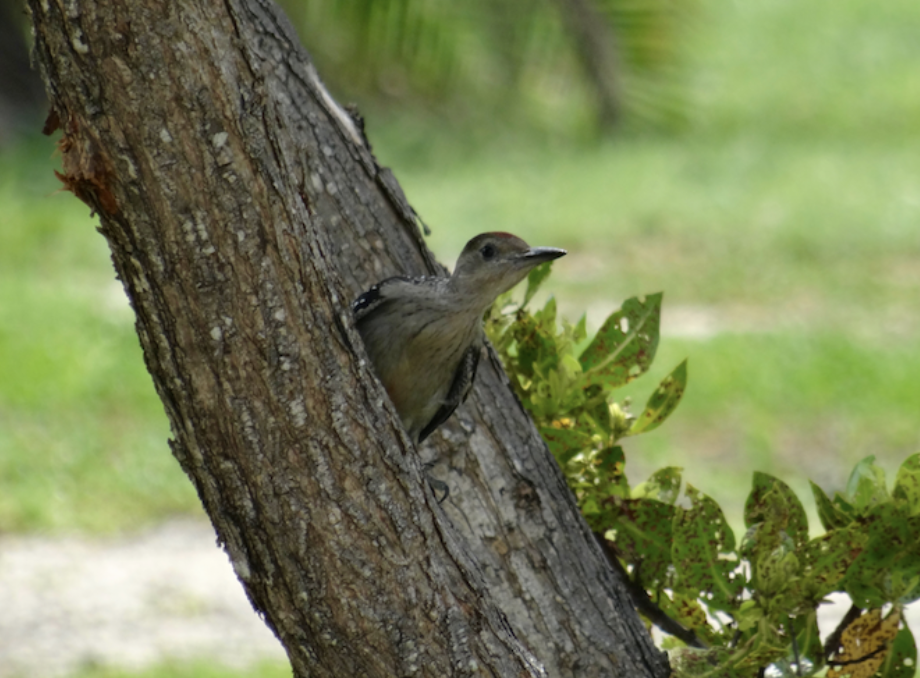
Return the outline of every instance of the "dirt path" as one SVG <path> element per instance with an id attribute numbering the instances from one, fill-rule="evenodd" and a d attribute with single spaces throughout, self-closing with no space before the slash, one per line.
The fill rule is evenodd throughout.
<path id="1" fill-rule="evenodd" d="M 130 538 L 117 540 L 0 536 L 0 678 L 65 676 L 88 664 L 139 668 L 167 658 L 221 657 L 227 664 L 241 666 L 266 658 L 285 659 L 281 646 L 252 609 L 223 552 L 216 547 L 212 527 L 202 522 L 177 520 Z"/>
<path id="2" fill-rule="evenodd" d="M 208 523 L 190 520 L 169 522 L 131 538 L 103 539 L 0 536 L 0 678 L 44 678 L 66 676 L 89 664 L 137 669 L 167 659 L 219 658 L 228 665 L 240 667 L 265 659 L 286 660 L 281 646 L 252 610 L 223 552 L 215 546 L 214 532 Z M 823 636 L 834 628 L 849 604 L 844 596 L 836 596 L 834 604 L 820 608 L 819 623 Z M 908 620 L 913 629 L 920 629 L 920 604 L 908 608 Z"/>

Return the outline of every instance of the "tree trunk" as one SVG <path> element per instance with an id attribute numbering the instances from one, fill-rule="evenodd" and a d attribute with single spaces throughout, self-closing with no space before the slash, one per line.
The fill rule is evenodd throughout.
<path id="1" fill-rule="evenodd" d="M 133 304 L 145 359 L 172 426 L 172 451 L 194 484 L 252 604 L 284 643 L 297 676 L 618 676 L 637 678 L 668 675 L 667 661 L 652 644 L 580 517 L 556 464 L 515 399 L 495 358 L 481 366 L 475 394 L 423 452 L 447 461 L 451 500 L 438 507 L 391 404 L 369 368 L 348 307 L 359 291 L 387 275 L 440 270 L 421 240 L 414 216 L 391 173 L 378 167 L 358 125 L 330 98 L 284 16 L 267 0 L 133 2 L 30 0 L 38 58 L 52 103 L 51 125 L 60 124 L 64 184 L 96 210 L 117 271 Z"/>

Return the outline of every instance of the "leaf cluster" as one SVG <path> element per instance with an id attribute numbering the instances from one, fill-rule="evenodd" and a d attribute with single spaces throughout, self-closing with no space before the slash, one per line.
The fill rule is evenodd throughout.
<path id="1" fill-rule="evenodd" d="M 824 533 L 811 539 L 803 503 L 784 481 L 756 471 L 744 509 L 745 534 L 738 541 L 717 502 L 681 479 L 681 468 L 665 467 L 632 488 L 625 477 L 621 438 L 654 430 L 675 410 L 687 385 L 686 360 L 661 382 L 639 416 L 630 414 L 628 401 L 615 402 L 612 391 L 647 372 L 658 345 L 662 294 L 628 299 L 589 340 L 584 317 L 575 325 L 558 318 L 553 298 L 532 314 L 526 307 L 551 270 L 547 264 L 530 273 L 523 303 L 514 307 L 507 296 L 499 300 L 486 317 L 487 333 L 500 354 L 518 397 L 531 415 L 561 467 L 587 521 L 627 579 L 639 612 L 668 633 L 675 676 L 749 677 L 766 676 L 810 676 L 825 670 L 828 678 L 914 678 L 917 656 L 914 637 L 902 618 L 903 606 L 920 598 L 920 453 L 909 457 L 900 468 L 890 493 L 883 472 L 870 456 L 855 466 L 845 490 L 829 497 L 818 485 L 811 485 Z M 818 634 L 817 609 L 833 591 L 849 594 L 854 606 L 824 644 Z"/>
<path id="2" fill-rule="evenodd" d="M 517 396 L 533 418 L 545 441 L 561 466 L 591 528 L 601 532 L 612 517 L 611 497 L 628 498 L 629 490 L 623 470 L 624 460 L 622 448 L 617 444 L 622 438 L 653 430 L 663 422 L 679 403 L 687 381 L 686 360 L 663 380 L 638 418 L 631 415 L 628 401 L 618 403 L 612 399 L 612 392 L 643 374 L 652 363 L 658 344 L 662 297 L 660 293 L 627 300 L 618 311 L 609 316 L 592 340 L 588 341 L 584 316 L 574 325 L 562 318 L 558 323 L 555 300 L 551 297 L 543 308 L 531 314 L 526 307 L 551 270 L 547 263 L 530 272 L 523 303 L 511 308 L 507 294 L 498 300 L 486 317 L 485 329 L 505 365 Z"/>

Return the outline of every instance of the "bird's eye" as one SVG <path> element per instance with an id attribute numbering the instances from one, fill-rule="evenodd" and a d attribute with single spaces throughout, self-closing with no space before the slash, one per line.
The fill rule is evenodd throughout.
<path id="1" fill-rule="evenodd" d="M 479 250 L 484 260 L 489 260 L 493 258 L 496 254 L 496 249 L 494 245 L 490 244 L 486 244 Z"/>

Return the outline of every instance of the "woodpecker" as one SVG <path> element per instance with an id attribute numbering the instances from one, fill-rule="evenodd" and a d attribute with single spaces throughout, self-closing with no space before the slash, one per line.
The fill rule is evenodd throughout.
<path id="1" fill-rule="evenodd" d="M 566 255 L 566 250 L 547 247 L 531 247 L 520 238 L 505 232 L 488 232 L 476 236 L 466 244 L 450 277 L 392 277 L 377 283 L 354 301 L 352 307 L 358 329 L 376 373 L 397 409 L 404 427 L 415 444 L 420 443 L 449 418 L 471 389 L 485 339 L 482 324 L 483 315 L 498 296 L 514 287 L 537 265 Z"/>

